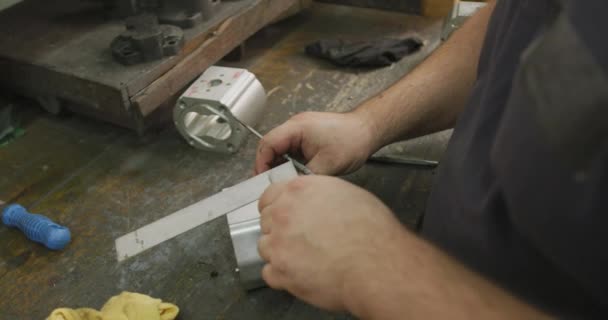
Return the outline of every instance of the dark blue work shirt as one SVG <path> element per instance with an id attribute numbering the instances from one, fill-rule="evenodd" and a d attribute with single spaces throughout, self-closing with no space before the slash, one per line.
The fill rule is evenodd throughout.
<path id="1" fill-rule="evenodd" d="M 430 198 L 422 232 L 425 237 L 465 264 L 526 301 L 550 313 L 563 317 L 608 317 L 608 119 L 608 0 L 573 1 L 529 0 L 498 0 L 487 34 L 479 63 L 478 78 L 468 105 L 460 117 L 440 168 L 435 187 Z"/>

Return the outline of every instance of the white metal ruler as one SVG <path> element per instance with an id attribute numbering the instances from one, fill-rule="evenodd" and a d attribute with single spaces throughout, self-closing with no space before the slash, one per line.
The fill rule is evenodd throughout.
<path id="1" fill-rule="evenodd" d="M 266 188 L 272 183 L 292 178 L 297 174 L 294 166 L 290 161 L 271 170 L 245 181 L 194 204 L 142 227 L 115 240 L 115 245 L 118 262 L 138 254 L 163 242 L 173 238 L 200 225 L 222 216 L 258 200 Z"/>

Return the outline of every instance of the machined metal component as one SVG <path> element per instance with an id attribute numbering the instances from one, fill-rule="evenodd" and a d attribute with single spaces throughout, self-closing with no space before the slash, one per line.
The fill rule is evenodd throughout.
<path id="1" fill-rule="evenodd" d="M 244 69 L 240 69 L 214 66 L 205 71 L 185 92 L 178 100 L 173 114 L 175 126 L 190 145 L 199 149 L 223 153 L 233 153 L 237 151 L 247 135 L 247 130 L 241 123 L 251 126 L 255 125 L 262 115 L 263 110 L 266 104 L 266 94 L 263 87 L 253 74 Z"/>
<path id="2" fill-rule="evenodd" d="M 265 286 L 261 276 L 261 270 L 265 262 L 259 255 L 257 246 L 258 240 L 261 235 L 260 222 L 260 215 L 258 209 L 258 200 L 244 206 L 228 214 L 227 217 L 230 233 L 237 263 L 240 280 L 243 286 L 247 289 L 252 289 Z M 295 168 L 289 161 L 287 165 L 283 165 L 279 167 L 272 169 L 269 176 L 271 182 L 288 181 L 298 176 Z"/>
<path id="3" fill-rule="evenodd" d="M 257 243 L 261 235 L 260 218 L 257 206 L 258 202 L 256 201 L 241 208 L 227 215 L 228 223 L 237 265 L 237 271 L 242 285 L 247 289 L 252 289 L 264 286 L 261 273 L 264 263 L 258 252 Z"/>
<path id="4" fill-rule="evenodd" d="M 184 38 L 183 31 L 178 27 L 170 25 L 159 25 L 157 17 L 151 14 L 143 14 L 127 18 L 126 23 L 126 31 L 122 34 L 115 38 L 111 44 L 111 49 L 114 59 L 123 64 L 127 65 L 131 65 L 160 59 L 166 56 L 177 55 L 180 51 L 184 44 Z"/>

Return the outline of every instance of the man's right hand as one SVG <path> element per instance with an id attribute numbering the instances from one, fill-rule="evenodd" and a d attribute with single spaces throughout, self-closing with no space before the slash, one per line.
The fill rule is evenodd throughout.
<path id="1" fill-rule="evenodd" d="M 280 126 L 269 132 L 260 142 L 256 156 L 255 173 L 259 174 L 268 170 L 283 161 L 281 156 L 286 153 L 296 156 L 302 156 L 306 161 L 309 168 L 316 174 L 329 175 L 336 175 L 350 173 L 361 167 L 367 159 L 375 150 L 373 129 L 359 115 L 352 113 L 343 113 L 307 112 L 296 115 Z"/>

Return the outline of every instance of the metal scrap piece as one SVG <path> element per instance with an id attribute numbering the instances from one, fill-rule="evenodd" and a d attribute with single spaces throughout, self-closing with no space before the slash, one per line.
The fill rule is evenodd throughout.
<path id="1" fill-rule="evenodd" d="M 286 163 L 267 172 L 249 179 L 221 192 L 160 219 L 116 239 L 115 244 L 118 262 L 134 256 L 165 241 L 175 237 L 200 225 L 232 212 L 257 201 L 267 187 L 273 182 L 284 180 L 288 178 L 298 176 L 292 163 Z"/>

